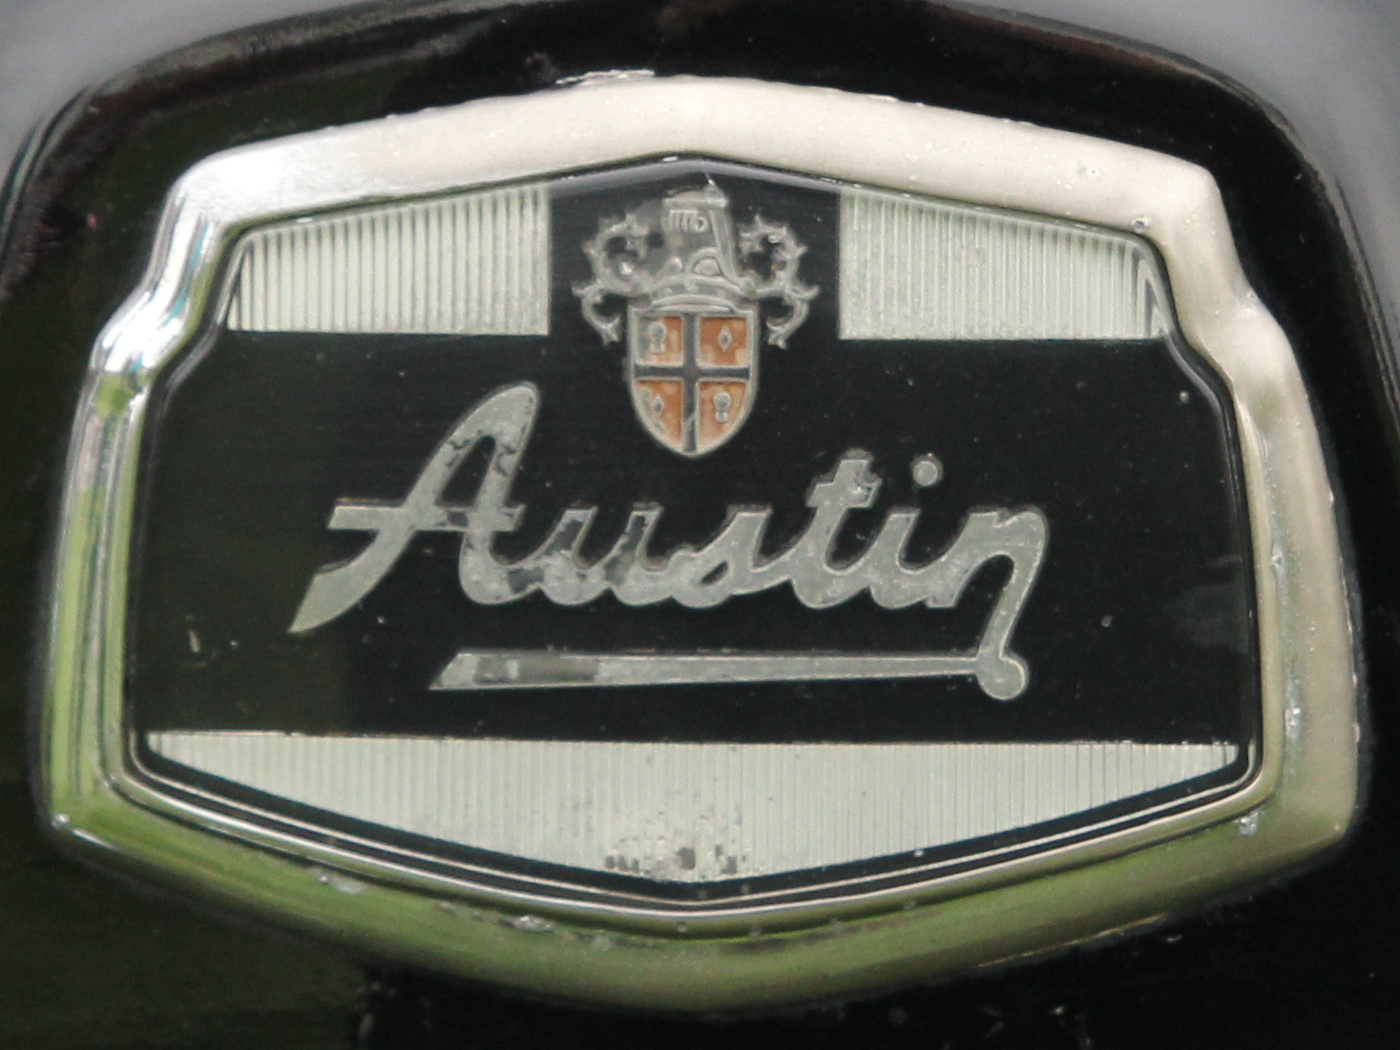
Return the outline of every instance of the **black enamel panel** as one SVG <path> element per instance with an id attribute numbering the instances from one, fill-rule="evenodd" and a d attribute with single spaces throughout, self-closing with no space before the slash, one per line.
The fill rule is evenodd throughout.
<path id="1" fill-rule="evenodd" d="M 554 285 L 549 336 L 472 337 L 219 332 L 196 363 L 163 384 L 147 448 L 130 653 L 129 716 L 134 729 L 259 729 L 603 740 L 770 741 L 1251 741 L 1258 725 L 1249 558 L 1222 386 L 1199 361 L 1167 340 L 1003 342 L 854 341 L 837 338 L 837 194 L 831 185 L 698 160 L 562 180 L 553 189 Z M 1006 574 L 1005 562 L 985 565 L 954 610 L 881 610 L 864 594 L 833 609 L 806 609 L 786 586 L 697 611 L 671 603 L 629 610 L 609 595 L 581 607 L 558 607 L 538 593 L 512 605 L 472 606 L 457 585 L 455 536 L 421 533 L 367 599 L 338 619 L 299 636 L 287 630 L 314 570 L 357 553 L 369 536 L 325 529 L 337 498 L 401 501 L 443 435 L 470 407 L 499 388 L 528 380 L 540 389 L 539 416 L 511 495 L 527 508 L 521 529 L 496 541 L 501 557 L 519 558 L 538 545 L 564 507 L 598 506 L 584 554 L 606 551 L 637 502 L 665 507 L 651 553 L 707 541 L 733 506 L 772 506 L 767 549 L 778 549 L 806 525 L 808 488 L 850 449 L 868 450 L 884 485 L 872 509 L 853 512 L 836 545 L 837 557 L 858 554 L 893 505 L 923 511 L 909 554 L 918 562 L 949 544 L 970 510 L 1038 508 L 1050 523 L 1046 559 L 1011 643 L 1030 665 L 1030 687 L 1013 701 L 990 700 L 971 679 L 437 693 L 427 687 L 459 647 L 568 650 L 943 651 L 973 646 Z M 590 275 L 580 245 L 609 217 L 673 190 L 702 186 L 708 176 L 730 196 L 736 222 L 756 214 L 788 223 L 808 247 L 801 276 L 822 289 L 788 348 L 762 347 L 757 404 L 739 436 L 707 457 L 685 460 L 652 441 L 633 414 L 622 347 L 601 345 L 570 289 Z M 483 448 L 459 471 L 446 496 L 469 502 L 487 458 Z M 920 492 L 910 481 L 911 460 L 927 452 L 943 463 L 941 483 Z"/>
<path id="2" fill-rule="evenodd" d="M 1004 858 L 1172 808 L 1241 779 L 1253 759 L 1259 719 L 1247 532 L 1223 384 L 1176 339 L 961 341 L 842 339 L 838 333 L 839 188 L 827 183 L 706 160 L 657 162 L 561 179 L 551 187 L 552 292 L 547 336 L 452 336 L 215 331 L 157 386 L 144 462 L 129 653 L 128 712 L 139 769 L 260 820 L 307 822 L 373 853 L 413 850 L 415 862 L 495 885 L 545 877 L 558 895 L 628 894 L 711 905 L 757 892 L 804 898 L 843 878 L 875 887 L 974 865 L 991 850 Z M 580 870 L 419 838 L 291 803 L 178 765 L 143 745 L 148 731 L 247 730 L 603 741 L 774 742 L 1051 742 L 1234 743 L 1238 758 L 1220 771 L 1062 819 L 965 842 L 814 870 L 686 884 Z M 707 544 L 735 508 L 770 508 L 764 557 L 793 544 L 812 518 L 809 493 L 845 456 L 868 455 L 882 488 L 870 508 L 850 511 L 830 547 L 836 565 L 861 555 L 894 507 L 920 511 L 904 559 L 917 566 L 947 550 L 974 511 L 1040 514 L 1049 533 L 1044 561 L 1010 641 L 1030 669 L 1029 686 L 1012 699 L 995 699 L 973 678 L 445 691 L 430 686 L 460 649 L 596 653 L 951 654 L 975 649 L 1011 571 L 1004 557 L 982 564 L 951 608 L 883 609 L 865 592 L 831 608 L 809 608 L 787 584 L 697 610 L 670 601 L 634 608 L 607 594 L 583 605 L 558 605 L 542 592 L 506 604 L 474 605 L 458 583 L 459 534 L 422 531 L 356 605 L 308 630 L 289 630 L 315 573 L 361 552 L 370 536 L 326 528 L 336 502 L 399 504 L 457 422 L 504 391 L 529 383 L 539 403 L 509 498 L 524 511 L 518 530 L 494 538 L 495 557 L 515 563 L 539 548 L 565 510 L 598 508 L 579 553 L 586 563 L 613 548 L 634 506 L 663 508 L 646 552 L 657 565 L 680 547 Z M 809 316 L 785 347 L 760 346 L 753 408 L 736 436 L 708 455 L 687 458 L 652 438 L 634 410 L 623 344 L 605 344 L 585 319 L 576 292 L 592 275 L 583 244 L 607 221 L 671 193 L 712 184 L 725 193 L 737 224 L 759 215 L 789 227 L 806 248 L 800 278 L 818 289 Z M 441 494 L 442 505 L 471 505 L 498 450 L 485 440 L 466 458 Z M 913 464 L 932 454 L 942 467 L 937 484 L 916 485 Z"/>

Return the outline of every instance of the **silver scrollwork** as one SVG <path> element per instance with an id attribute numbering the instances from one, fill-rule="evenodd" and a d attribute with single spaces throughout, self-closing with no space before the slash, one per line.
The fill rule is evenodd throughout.
<path id="1" fill-rule="evenodd" d="M 808 317 L 809 305 L 820 289 L 801 281 L 798 271 L 805 248 L 786 224 L 768 221 L 758 215 L 735 230 L 730 216 L 728 197 L 711 182 L 702 189 L 677 192 L 617 218 L 602 219 L 597 233 L 581 246 L 592 267 L 593 279 L 573 286 L 584 317 L 606 344 L 621 341 L 623 313 L 606 314 L 601 309 L 608 295 L 653 302 L 680 295 L 706 295 L 733 302 L 779 299 L 788 307 L 787 315 L 767 320 L 768 340 L 781 348 Z"/>

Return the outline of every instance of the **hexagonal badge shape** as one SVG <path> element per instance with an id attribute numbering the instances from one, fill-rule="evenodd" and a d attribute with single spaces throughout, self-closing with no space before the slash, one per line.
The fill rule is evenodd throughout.
<path id="1" fill-rule="evenodd" d="M 73 846 L 208 898 L 409 963 L 576 999 L 653 1008 L 717 1010 L 847 994 L 1067 944 L 1274 874 L 1343 834 L 1356 797 L 1356 701 L 1342 558 L 1319 441 L 1289 342 L 1246 287 L 1214 182 L 1191 164 L 1114 142 L 840 92 L 747 81 L 631 77 L 294 136 L 211 156 L 171 191 L 146 276 L 102 333 L 75 421 L 53 574 L 44 684 L 44 808 Z"/>

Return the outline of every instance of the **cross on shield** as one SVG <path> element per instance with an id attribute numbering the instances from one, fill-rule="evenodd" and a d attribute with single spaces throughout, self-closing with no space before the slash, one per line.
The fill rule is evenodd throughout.
<path id="1" fill-rule="evenodd" d="M 692 301 L 629 307 L 629 381 L 637 414 L 654 438 L 671 450 L 686 456 L 699 456 L 716 449 L 736 433 L 748 415 L 757 389 L 757 304 L 737 304 L 721 301 Z"/>
<path id="2" fill-rule="evenodd" d="M 574 287 L 585 318 L 607 344 L 621 339 L 622 314 L 605 314 L 598 309 L 610 295 L 627 298 L 628 381 L 636 413 L 648 433 L 666 448 L 686 457 L 700 457 L 724 444 L 736 434 L 756 403 L 761 299 L 780 298 L 790 309 L 785 317 L 767 319 L 767 342 L 779 348 L 804 321 L 818 289 L 801 283 L 796 272 L 805 248 L 785 224 L 767 222 L 757 215 L 736 229 L 731 219 L 728 197 L 711 181 L 703 189 L 677 190 L 618 219 L 601 221 L 598 233 L 582 247 L 593 268 L 594 280 Z"/>

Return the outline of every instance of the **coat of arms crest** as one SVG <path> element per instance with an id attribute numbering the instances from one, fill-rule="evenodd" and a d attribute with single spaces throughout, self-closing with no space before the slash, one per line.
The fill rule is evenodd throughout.
<path id="1" fill-rule="evenodd" d="M 757 390 L 761 299 L 780 298 L 788 308 L 787 315 L 766 320 L 767 341 L 780 348 L 807 317 L 809 303 L 820 290 L 798 279 L 799 260 L 806 249 L 785 224 L 768 222 L 758 215 L 735 230 L 727 197 L 712 181 L 702 188 L 675 191 L 617 219 L 605 219 L 583 249 L 592 264 L 594 280 L 575 287 L 585 318 L 607 344 L 621 340 L 622 313 L 606 315 L 598 309 L 607 296 L 626 297 L 628 376 L 634 407 L 647 432 L 669 450 L 694 458 L 718 448 L 737 432 L 752 410 Z"/>

